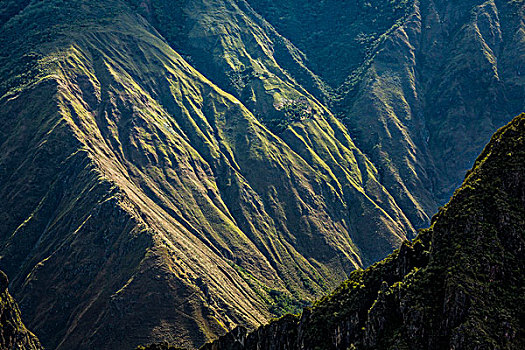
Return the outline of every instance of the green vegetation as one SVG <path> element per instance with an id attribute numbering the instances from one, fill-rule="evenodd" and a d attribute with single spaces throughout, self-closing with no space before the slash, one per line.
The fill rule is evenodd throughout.
<path id="1" fill-rule="evenodd" d="M 360 277 L 362 269 L 385 257 L 430 220 L 429 216 L 456 184 L 490 134 L 523 107 L 522 50 L 523 37 L 522 2 L 452 2 L 445 9 L 422 0 L 419 7 L 410 1 L 286 1 L 282 2 L 217 0 L 174 1 L 162 0 L 78 0 L 8 1 L 0 3 L 0 199 L 0 264 L 13 279 L 12 291 L 23 307 L 24 316 L 46 347 L 59 349 L 128 348 L 159 341 L 192 349 L 240 325 L 254 328 L 285 312 L 295 312 L 354 275 L 365 308 L 375 310 L 395 297 L 392 285 L 405 286 L 402 276 L 384 288 L 379 274 Z M 324 323 L 331 324 L 350 310 L 334 308 Z M 298 318 L 289 316 L 283 335 L 293 331 Z M 367 286 L 382 289 L 385 300 L 378 302 Z M 397 329 L 388 329 L 388 339 L 406 339 Z M 411 270 L 414 280 L 424 270 L 424 260 Z M 453 249 L 464 249 L 464 242 L 454 242 Z M 417 249 L 408 243 L 400 249 Z"/>
<path id="2" fill-rule="evenodd" d="M 300 49 L 304 52 L 313 71 L 335 88 L 342 84 L 348 76 L 355 75 L 354 71 L 359 70 L 365 61 L 371 58 L 377 51 L 385 33 L 408 14 L 412 5 L 412 0 L 340 1 L 335 0 L 319 1 L 310 0 L 302 1 L 286 0 L 278 3 L 268 0 L 249 0 L 250 5 L 270 22 L 283 35 L 289 39 Z"/>
<path id="3" fill-rule="evenodd" d="M 270 118 L 274 112 L 290 119 L 293 133 L 283 140 L 264 127 L 244 104 L 203 77 L 126 4 L 119 1 L 65 3 L 58 1 L 33 3 L 5 23 L 1 47 L 13 48 L 11 57 L 1 57 L 6 78 L 2 87 L 0 134 L 3 141 L 0 162 L 0 194 L 11 201 L 0 202 L 0 262 L 15 279 L 14 291 L 27 300 L 24 316 L 35 324 L 44 346 L 64 348 L 131 347 L 145 340 L 168 340 L 178 346 L 195 347 L 240 324 L 254 327 L 285 312 L 294 312 L 339 283 L 352 269 L 387 253 L 412 228 L 406 220 L 397 222 L 374 201 L 388 196 L 387 190 L 375 181 L 373 165 L 356 149 L 341 123 L 297 84 L 267 55 L 256 71 L 256 60 L 238 68 L 248 72 L 251 65 L 257 84 L 245 88 L 257 90 L 256 108 L 272 108 L 263 118 Z M 395 236 L 376 237 L 371 249 L 358 250 L 350 235 L 346 203 L 357 203 L 370 214 L 383 217 L 373 225 L 355 225 L 363 237 L 375 230 L 386 230 Z M 258 282 L 254 285 L 232 266 L 239 266 Z M 36 52 L 27 58 L 33 70 L 24 66 L 24 51 Z M 394 206 L 388 210 L 395 218 L 403 215 Z M 61 312 L 40 314 L 39 310 L 50 308 Z M 232 14 L 225 12 L 221 22 L 227 22 Z M 288 100 L 279 111 L 275 105 Z M 31 31 L 23 28 L 35 21 Z M 250 30 L 259 30 L 254 21 Z M 56 22 L 49 22 L 56 11 Z"/>
<path id="4" fill-rule="evenodd" d="M 309 104 L 307 100 L 303 98 L 295 100 L 284 99 L 275 105 L 275 107 L 278 111 L 282 111 L 284 113 L 284 117 L 280 116 L 267 122 L 269 128 L 273 131 L 277 133 L 282 133 L 290 125 L 295 122 L 304 121 L 313 117 L 312 107 Z"/>
<path id="5" fill-rule="evenodd" d="M 260 283 L 256 278 L 240 266 L 235 265 L 233 266 L 239 274 L 250 287 L 267 305 L 269 310 L 273 316 L 279 317 L 288 313 L 295 314 L 299 313 L 302 309 L 310 304 L 310 302 L 306 300 L 302 300 L 296 296 L 298 295 L 293 296 L 287 291 L 279 290 L 270 288 L 265 285 Z M 305 282 L 309 283 L 310 279 L 306 279 Z"/>

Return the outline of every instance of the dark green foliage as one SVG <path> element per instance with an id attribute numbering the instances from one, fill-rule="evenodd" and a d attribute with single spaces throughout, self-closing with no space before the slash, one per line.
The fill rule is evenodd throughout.
<path id="1" fill-rule="evenodd" d="M 311 68 L 334 88 L 338 86 L 360 66 L 366 57 L 370 57 L 377 49 L 381 35 L 391 28 L 396 22 L 405 16 L 412 0 L 341 1 L 335 0 L 318 1 L 314 0 L 298 1 L 288 0 L 276 2 L 269 0 L 248 0 L 255 10 L 265 17 L 280 33 L 289 39 L 306 54 Z"/>
<path id="2" fill-rule="evenodd" d="M 282 113 L 275 118 L 268 120 L 264 120 L 264 117 L 262 118 L 271 130 L 277 133 L 281 133 L 290 125 L 295 122 L 300 122 L 314 117 L 312 108 L 309 104 L 308 100 L 301 98 L 292 100 L 286 99 L 275 105 L 276 109 Z"/>
<path id="3" fill-rule="evenodd" d="M 183 33 L 190 29 L 186 27 L 186 19 L 187 15 L 184 11 L 185 6 L 188 2 L 188 0 L 174 0 L 170 1 L 158 0 L 145 1 L 141 0 L 125 0 L 144 17 L 150 21 L 152 25 L 158 29 L 164 38 L 168 40 L 180 54 L 184 56 L 185 54 L 182 43 L 180 42 L 184 37 Z"/>
<path id="4" fill-rule="evenodd" d="M 305 300 L 301 300 L 296 297 L 295 298 L 279 290 L 272 289 L 268 291 L 269 303 L 269 308 L 270 312 L 274 315 L 279 316 L 283 315 L 287 313 L 295 314 L 300 313 L 302 309 L 311 303 Z"/>

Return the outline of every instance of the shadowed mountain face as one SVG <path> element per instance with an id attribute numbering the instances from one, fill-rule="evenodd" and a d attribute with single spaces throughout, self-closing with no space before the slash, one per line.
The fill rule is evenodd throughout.
<path id="1" fill-rule="evenodd" d="M 0 348 L 4 349 L 23 350 L 39 350 L 43 349 L 38 340 L 31 332 L 26 329 L 21 319 L 19 308 L 7 290 L 8 284 L 7 276 L 0 270 Z"/>
<path id="2" fill-rule="evenodd" d="M 304 3 L 289 1 L 269 6 L 263 1 L 201 0 L 192 1 L 49 0 L 43 1 L 4 1 L 0 6 L 0 197 L 0 266 L 13 278 L 12 291 L 20 303 L 26 322 L 48 348 L 127 348 L 160 340 L 190 347 L 197 346 L 241 324 L 252 328 L 283 312 L 295 311 L 344 280 L 352 271 L 383 258 L 429 220 L 428 216 L 455 186 L 490 134 L 524 104 L 524 83 L 521 72 L 524 57 L 523 2 L 381 2 L 379 12 L 364 3 L 345 2 L 337 12 L 333 1 Z M 341 21 L 323 21 L 334 12 Z M 306 28 L 319 28 L 315 37 L 309 36 Z"/>
<path id="3" fill-rule="evenodd" d="M 405 243 L 389 257 L 367 269 L 356 271 L 332 294 L 324 298 L 298 316 L 288 315 L 247 335 L 245 329 L 239 328 L 202 348 L 218 350 L 267 349 L 479 349 L 487 348 L 518 349 L 525 347 L 523 322 L 525 312 L 523 288 L 525 263 L 525 113 L 496 133 L 448 204 L 433 218 L 431 228 L 421 231 L 413 243 Z"/>

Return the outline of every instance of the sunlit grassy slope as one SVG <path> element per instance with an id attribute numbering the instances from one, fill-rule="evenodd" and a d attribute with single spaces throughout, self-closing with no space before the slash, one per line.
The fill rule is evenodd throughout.
<path id="1" fill-rule="evenodd" d="M 163 339 L 187 346 L 196 346 L 240 324 L 255 326 L 282 312 L 294 310 L 334 287 L 354 269 L 376 260 L 401 243 L 414 229 L 389 193 L 377 180 L 377 169 L 354 144 L 343 124 L 280 68 L 265 46 L 266 38 L 255 25 L 248 32 L 261 52 L 257 59 L 251 48 L 244 59 L 254 67 L 260 66 L 255 81 L 245 88 L 253 91 L 253 107 L 217 87 L 168 45 L 153 27 L 124 2 L 109 0 L 96 2 L 55 0 L 28 4 L 9 2 L 2 10 L 2 32 L 0 134 L 0 194 L 5 200 L 0 205 L 0 263 L 13 280 L 13 292 L 20 302 L 27 324 L 49 348 L 123 348 Z M 220 51 L 217 60 L 238 57 L 241 39 L 232 49 L 235 55 Z M 289 118 L 282 126 L 272 121 Z"/>
<path id="2" fill-rule="evenodd" d="M 278 7 L 262 0 L 177 0 L 25 1 L 6 0 L 0 3 L 0 186 L 0 265 L 13 278 L 12 291 L 20 303 L 27 325 L 51 348 L 123 348 L 160 340 L 190 347 L 199 345 L 240 324 L 253 327 L 287 311 L 296 311 L 319 295 L 332 289 L 354 270 L 381 259 L 422 226 L 440 203 L 444 203 L 493 131 L 523 109 L 525 98 L 523 1 L 483 0 L 455 1 L 430 0 L 412 1 L 282 1 Z"/>
<path id="3" fill-rule="evenodd" d="M 182 55 L 216 84 L 238 98 L 261 122 L 285 139 L 288 135 L 282 128 L 295 119 L 309 118 L 302 103 L 289 103 L 297 99 L 297 91 L 311 99 L 313 95 L 328 107 L 348 129 L 356 145 L 374 164 L 378 172 L 376 178 L 388 191 L 413 226 L 424 227 L 437 207 L 445 203 L 492 133 L 525 108 L 525 78 L 521 71 L 524 58 L 524 1 L 490 1 L 478 0 L 455 2 L 431 0 L 345 1 L 280 1 L 252 0 L 244 1 L 222 0 L 178 1 L 175 7 L 165 0 L 130 1 Z M 282 108 L 279 114 L 273 106 Z M 283 105 L 282 96 L 289 101 Z"/>

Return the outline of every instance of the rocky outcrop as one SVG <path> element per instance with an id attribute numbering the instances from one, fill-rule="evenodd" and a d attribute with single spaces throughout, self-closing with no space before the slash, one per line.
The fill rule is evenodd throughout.
<path id="1" fill-rule="evenodd" d="M 22 322 L 19 309 L 15 301 L 10 295 L 8 291 L 8 279 L 4 272 L 0 271 L 0 348 L 7 350 L 39 350 L 43 349 L 38 340 L 30 331 L 28 331 Z"/>

